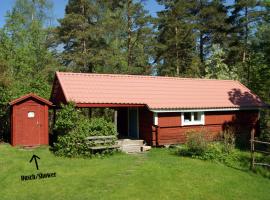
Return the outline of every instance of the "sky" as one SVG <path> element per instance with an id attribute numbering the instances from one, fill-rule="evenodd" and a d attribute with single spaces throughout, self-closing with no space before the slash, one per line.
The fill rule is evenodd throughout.
<path id="1" fill-rule="evenodd" d="M 54 5 L 53 10 L 53 17 L 55 20 L 56 22 L 56 19 L 63 18 L 66 4 L 67 4 L 68 0 L 50 0 L 52 1 Z M 16 0 L 0 0 L 0 27 L 4 27 L 3 26 L 5 23 L 5 16 L 7 11 L 11 9 L 14 4 Z M 145 0 L 145 7 L 153 17 L 155 17 L 157 12 L 163 9 L 164 8 L 160 5 L 154 0 Z"/>

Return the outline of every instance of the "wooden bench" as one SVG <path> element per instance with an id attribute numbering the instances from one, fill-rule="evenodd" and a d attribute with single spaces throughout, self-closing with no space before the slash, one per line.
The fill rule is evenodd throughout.
<path id="1" fill-rule="evenodd" d="M 112 143 L 118 138 L 114 135 L 109 135 L 111 136 L 91 136 L 86 138 L 86 143 L 92 146 L 88 147 L 93 151 L 96 150 L 113 149 L 120 148 L 120 146 L 115 144 L 112 145 Z"/>

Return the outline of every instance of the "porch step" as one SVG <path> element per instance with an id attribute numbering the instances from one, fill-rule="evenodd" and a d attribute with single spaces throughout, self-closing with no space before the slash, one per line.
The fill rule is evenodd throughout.
<path id="1" fill-rule="evenodd" d="M 141 140 L 125 139 L 119 139 L 118 142 L 119 147 L 120 145 L 120 150 L 124 151 L 122 152 L 131 153 L 139 153 L 145 151 L 149 151 L 147 150 L 151 149 L 151 146 L 147 146 L 143 144 L 144 142 L 145 141 Z"/>
<path id="2" fill-rule="evenodd" d="M 123 145 L 137 145 L 142 146 L 144 141 L 143 140 L 139 140 L 127 139 L 119 139 L 118 141 L 118 145 L 122 146 Z"/>
<path id="3" fill-rule="evenodd" d="M 119 148 L 124 152 L 129 153 L 134 153 L 141 152 L 141 146 L 139 145 L 125 145 Z"/>

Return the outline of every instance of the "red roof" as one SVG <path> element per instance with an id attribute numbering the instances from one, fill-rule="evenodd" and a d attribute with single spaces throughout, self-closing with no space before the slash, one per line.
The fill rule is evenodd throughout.
<path id="1" fill-rule="evenodd" d="M 28 93 L 30 94 L 25 95 L 14 100 L 9 103 L 11 105 L 13 105 L 23 101 L 27 99 L 32 98 L 44 103 L 45 104 L 49 105 L 50 106 L 53 104 L 49 101 L 41 97 L 40 97 L 37 95 L 33 93 Z"/>
<path id="2" fill-rule="evenodd" d="M 153 76 L 124 75 L 84 73 L 77 73 L 57 72 L 56 75 L 65 97 L 66 101 L 72 101 L 78 104 L 145 104 L 151 109 L 184 109 L 227 108 L 252 107 L 265 107 L 266 105 L 261 99 L 238 81 L 230 80 L 200 79 Z M 51 99 L 55 99 L 55 92 L 53 92 Z"/>

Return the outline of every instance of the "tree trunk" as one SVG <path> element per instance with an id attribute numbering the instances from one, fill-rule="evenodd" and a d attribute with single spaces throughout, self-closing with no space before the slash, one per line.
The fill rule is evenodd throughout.
<path id="1" fill-rule="evenodd" d="M 131 4 L 131 0 L 128 0 L 127 5 L 127 11 L 128 27 L 128 37 L 127 41 L 128 51 L 128 56 L 127 61 L 128 65 L 128 69 L 130 72 L 131 62 L 131 36 L 132 30 L 131 25 L 132 27 L 131 16 L 131 7 L 130 9 Z"/>
<path id="2" fill-rule="evenodd" d="M 86 70 L 91 73 L 92 71 L 92 67 L 90 63 L 88 62 L 87 55 L 87 49 L 86 40 L 87 39 L 83 38 L 82 43 L 83 49 L 82 47 L 83 51 L 83 64 L 84 70 Z M 81 6 L 83 17 L 84 15 L 84 23 L 88 23 L 87 18 L 87 16 L 85 10 L 85 5 L 83 5 Z M 83 32 L 84 30 L 84 36 L 86 31 L 84 28 Z"/>
<path id="3" fill-rule="evenodd" d="M 248 34 L 249 30 L 248 23 L 249 22 L 248 15 L 248 8 L 246 5 L 245 10 L 245 38 L 244 45 L 243 60 L 242 60 L 244 64 L 247 71 L 247 84 L 249 87 L 250 79 L 250 66 L 247 62 L 247 58 L 248 44 Z"/>
<path id="4" fill-rule="evenodd" d="M 204 46 L 203 41 L 203 35 L 200 31 L 200 35 L 199 48 L 199 54 L 201 55 L 199 55 L 201 63 L 204 63 L 204 55 L 203 44 Z"/>
<path id="5" fill-rule="evenodd" d="M 179 58 L 178 41 L 178 28 L 176 25 L 175 30 L 175 40 L 176 54 L 176 75 L 179 76 L 180 74 L 180 65 L 179 67 L 180 63 Z"/>

